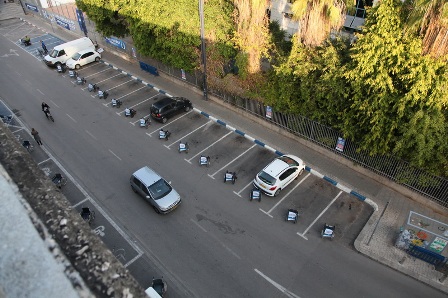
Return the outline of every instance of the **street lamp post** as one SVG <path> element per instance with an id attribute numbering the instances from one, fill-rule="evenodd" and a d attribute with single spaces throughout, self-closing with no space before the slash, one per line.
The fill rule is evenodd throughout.
<path id="1" fill-rule="evenodd" d="M 204 4 L 204 0 L 199 0 L 199 14 L 200 18 L 201 36 L 201 54 L 203 66 L 203 86 L 204 98 L 207 102 L 208 99 L 207 90 L 207 83 L 206 62 L 206 48 L 204 34 L 204 13 L 203 8 Z"/>

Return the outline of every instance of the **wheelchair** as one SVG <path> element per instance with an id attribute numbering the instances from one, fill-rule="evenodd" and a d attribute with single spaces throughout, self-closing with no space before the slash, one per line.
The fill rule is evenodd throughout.
<path id="1" fill-rule="evenodd" d="M 291 221 L 295 223 L 293 224 L 296 224 L 299 216 L 299 212 L 297 210 L 293 209 L 288 209 L 285 221 Z"/>
<path id="2" fill-rule="evenodd" d="M 63 187 L 61 186 L 65 186 L 67 182 L 67 179 L 60 174 L 61 173 L 57 173 L 53 176 L 52 181 L 60 190 Z"/>
<path id="3" fill-rule="evenodd" d="M 101 99 L 107 99 L 107 98 L 109 94 L 107 91 L 98 90 L 98 97 Z"/>
<path id="4" fill-rule="evenodd" d="M 146 128 L 147 129 L 149 127 L 150 123 L 151 123 L 150 118 L 146 118 L 142 117 L 139 122 L 139 126 L 142 127 Z"/>
<path id="5" fill-rule="evenodd" d="M 331 241 L 334 238 L 335 234 L 335 225 L 329 225 L 326 223 L 325 222 L 324 227 L 321 232 L 321 237 L 324 238 L 330 238 Z"/>
<path id="6" fill-rule="evenodd" d="M 79 85 L 84 85 L 86 83 L 86 79 L 83 77 L 77 76 L 76 80 L 76 84 Z"/>
<path id="7" fill-rule="evenodd" d="M 114 98 L 114 99 L 111 100 L 111 104 L 113 108 L 114 107 L 118 108 L 122 105 L 122 101 Z"/>
<path id="8" fill-rule="evenodd" d="M 78 76 L 77 72 L 73 70 L 69 70 L 69 77 L 74 78 L 78 77 Z"/>
<path id="9" fill-rule="evenodd" d="M 165 139 L 167 142 L 171 134 L 167 129 L 165 132 L 162 128 L 159 132 L 159 139 Z"/>
<path id="10" fill-rule="evenodd" d="M 260 202 L 261 200 L 262 195 L 261 191 L 257 188 L 253 188 L 251 191 L 250 195 L 250 199 L 249 199 L 250 201 L 257 200 Z"/>
<path id="11" fill-rule="evenodd" d="M 235 184 L 237 178 L 236 173 L 237 172 L 233 172 L 227 171 L 226 172 L 224 176 L 224 183 L 228 182 L 232 182 L 232 184 Z"/>
<path id="12" fill-rule="evenodd" d="M 34 150 L 34 146 L 29 142 L 31 141 L 26 140 L 24 141 L 23 141 L 22 145 L 26 148 L 28 152 L 32 152 Z"/>
<path id="13" fill-rule="evenodd" d="M 210 157 L 208 156 L 201 155 L 199 159 L 199 162 L 200 166 L 205 165 L 207 167 L 209 167 L 210 163 Z"/>
<path id="14" fill-rule="evenodd" d="M 81 213 L 80 213 L 82 218 L 88 223 L 91 224 L 95 218 L 95 211 L 92 210 L 88 207 L 82 207 Z"/>
<path id="15" fill-rule="evenodd" d="M 189 146 L 188 142 L 183 143 L 183 141 L 182 143 L 180 140 L 178 149 L 179 153 L 184 152 L 188 153 L 189 151 Z"/>

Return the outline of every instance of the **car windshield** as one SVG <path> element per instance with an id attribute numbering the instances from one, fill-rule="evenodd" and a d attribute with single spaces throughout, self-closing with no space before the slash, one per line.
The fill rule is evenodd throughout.
<path id="1" fill-rule="evenodd" d="M 277 158 L 280 160 L 281 160 L 286 163 L 290 166 L 300 166 L 300 164 L 295 160 L 290 158 L 290 157 L 285 156 L 281 156 Z"/>
<path id="2" fill-rule="evenodd" d="M 262 171 L 258 174 L 258 178 L 265 183 L 269 185 L 274 185 L 276 181 L 276 179 L 270 175 L 263 171 Z"/>
<path id="3" fill-rule="evenodd" d="M 164 179 L 161 179 L 159 180 L 150 186 L 148 188 L 153 199 L 156 200 L 157 200 L 165 196 L 169 193 L 171 192 L 172 188 Z"/>
<path id="4" fill-rule="evenodd" d="M 72 58 L 73 60 L 77 61 L 80 57 L 81 55 L 78 53 L 77 53 L 73 55 Z"/>
<path id="5" fill-rule="evenodd" d="M 50 58 L 51 57 L 54 58 L 58 57 L 58 51 L 54 49 L 49 53 Z"/>

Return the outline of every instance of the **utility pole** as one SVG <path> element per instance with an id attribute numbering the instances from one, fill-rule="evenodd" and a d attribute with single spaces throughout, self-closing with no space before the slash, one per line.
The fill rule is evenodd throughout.
<path id="1" fill-rule="evenodd" d="M 206 48 L 204 34 L 204 9 L 203 11 L 204 4 L 204 0 L 199 0 L 199 14 L 200 18 L 201 36 L 201 53 L 203 68 L 203 88 L 204 98 L 207 102 L 208 99 L 207 84 L 206 61 Z"/>

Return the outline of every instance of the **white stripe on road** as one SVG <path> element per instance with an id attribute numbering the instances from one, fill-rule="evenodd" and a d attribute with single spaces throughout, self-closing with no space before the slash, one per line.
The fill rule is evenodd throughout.
<path id="1" fill-rule="evenodd" d="M 269 215 L 284 199 L 293 191 L 304 181 L 310 176 L 310 173 L 307 174 L 309 175 L 307 175 L 295 186 L 280 200 L 268 211 L 267 212 L 261 209 L 260 210 L 266 214 L 268 214 Z"/>
<path id="2" fill-rule="evenodd" d="M 190 132 L 186 135 L 185 135 L 181 138 L 175 141 L 169 145 L 163 145 L 167 148 L 170 149 L 170 147 L 174 144 L 178 143 L 179 142 L 184 138 L 188 136 L 198 130 L 205 126 L 212 121 L 209 121 L 205 123 L 199 127 Z"/>
<path id="3" fill-rule="evenodd" d="M 86 130 L 84 131 L 94 139 L 97 140 L 97 139 L 94 135 L 89 132 L 89 131 Z"/>
<path id="4" fill-rule="evenodd" d="M 186 158 L 185 160 L 191 164 L 191 160 L 198 156 L 206 150 L 208 149 L 226 137 L 232 133 L 234 131 L 229 131 L 228 133 L 216 141 L 214 142 L 210 145 L 195 155 L 188 160 Z"/>
<path id="5" fill-rule="evenodd" d="M 68 114 L 66 114 L 73 122 L 77 123 L 77 121 Z"/>
<path id="6" fill-rule="evenodd" d="M 114 155 L 115 157 L 121 161 L 121 157 L 120 159 L 112 150 L 108 149 L 110 153 Z"/>
<path id="7" fill-rule="evenodd" d="M 285 288 L 268 277 L 261 272 L 257 269 L 255 269 L 253 270 L 257 273 L 270 283 L 275 287 L 286 295 L 291 298 L 300 298 L 300 297 L 289 291 Z"/>
<path id="8" fill-rule="evenodd" d="M 336 200 L 343 192 L 344 191 L 340 191 L 335 197 L 326 207 L 315 219 L 306 229 L 303 233 L 301 233 L 297 232 L 298 235 L 307 240 L 308 240 L 306 236 L 305 235 L 308 231 L 319 219 L 328 209 Z"/>
<path id="9" fill-rule="evenodd" d="M 227 167 L 235 161 L 245 154 L 249 151 L 256 146 L 258 145 L 256 144 L 253 145 L 245 151 L 235 158 L 214 173 L 212 175 L 208 174 L 209 177 L 213 179 L 215 179 L 214 177 L 217 173 L 221 171 Z"/>

